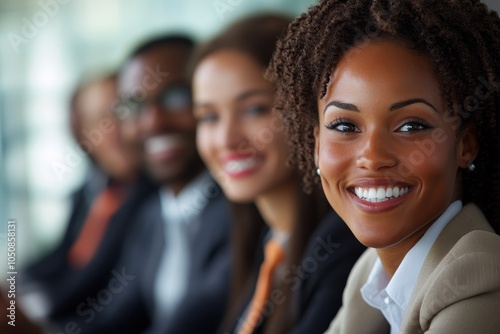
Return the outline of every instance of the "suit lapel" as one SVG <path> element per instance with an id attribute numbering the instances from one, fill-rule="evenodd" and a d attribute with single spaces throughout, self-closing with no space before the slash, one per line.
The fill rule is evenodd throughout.
<path id="1" fill-rule="evenodd" d="M 223 194 L 220 188 L 216 186 L 217 191 L 215 196 L 209 199 L 208 203 L 200 215 L 200 224 L 199 229 L 195 235 L 192 248 L 197 250 L 192 253 L 192 268 L 200 269 L 205 267 L 210 261 L 220 247 L 226 247 L 229 236 L 229 208 L 228 203 Z M 190 276 L 197 276 L 198 273 L 194 272 Z"/>
<path id="2" fill-rule="evenodd" d="M 142 288 L 146 293 L 144 294 L 145 302 L 151 314 L 153 315 L 155 286 L 155 280 L 165 244 L 164 229 L 164 225 L 159 194 L 157 191 L 148 202 L 146 202 L 138 217 L 138 223 L 147 230 L 148 240 L 147 251 L 141 254 L 145 257 L 142 259 L 137 259 L 138 262 L 143 264 L 143 273 L 139 276 L 145 278 L 141 280 Z"/>
<path id="3" fill-rule="evenodd" d="M 435 241 L 424 263 L 416 283 L 406 311 L 403 319 L 401 328 L 404 333 L 405 325 L 418 323 L 418 319 L 413 319 L 413 317 L 418 316 L 421 305 L 422 296 L 426 293 L 425 289 L 422 289 L 430 276 L 438 265 L 460 239 L 465 235 L 475 230 L 493 231 L 486 219 L 478 207 L 471 203 L 465 206 L 446 226 Z"/>
<path id="4" fill-rule="evenodd" d="M 473 204 L 468 204 L 450 221 L 437 238 L 428 255 L 425 261 L 416 283 L 414 291 L 419 291 L 433 271 L 445 256 L 453 247 L 458 241 L 462 237 L 468 233 L 475 230 L 481 230 L 492 231 L 484 216 L 477 206 Z M 414 298 L 416 293 L 413 293 L 410 303 Z"/>

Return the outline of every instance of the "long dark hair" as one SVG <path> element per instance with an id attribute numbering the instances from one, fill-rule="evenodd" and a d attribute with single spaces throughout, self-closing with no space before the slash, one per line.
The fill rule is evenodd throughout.
<path id="1" fill-rule="evenodd" d="M 267 228 L 254 203 L 246 204 L 233 204 L 233 216 L 234 220 L 232 242 L 234 263 L 229 308 L 223 326 L 225 330 L 241 319 L 236 319 L 250 294 L 258 271 L 259 259 L 262 259 L 262 240 Z M 269 64 L 278 39 L 288 26 L 291 21 L 288 17 L 277 14 L 262 14 L 249 17 L 232 24 L 219 35 L 201 46 L 196 51 L 190 66 L 191 75 L 199 63 L 208 56 L 218 51 L 226 49 L 238 50 L 252 57 L 265 70 Z M 296 193 L 299 205 L 296 209 L 295 220 L 292 228 L 290 240 L 290 253 L 286 263 L 287 269 L 300 264 L 306 246 L 312 233 L 318 224 L 330 209 L 322 191 L 317 187 L 312 194 L 306 194 L 303 189 L 298 171 L 295 167 Z M 279 288 L 283 292 L 284 302 L 279 305 L 274 305 L 274 311 L 266 320 L 264 333 L 287 333 L 294 323 L 295 319 L 292 309 L 292 289 L 283 283 Z"/>

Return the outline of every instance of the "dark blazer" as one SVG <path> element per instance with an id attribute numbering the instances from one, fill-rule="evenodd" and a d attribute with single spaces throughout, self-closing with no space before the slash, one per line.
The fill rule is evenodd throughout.
<path id="1" fill-rule="evenodd" d="M 156 186 L 146 177 L 141 177 L 139 182 L 134 185 L 127 195 L 123 204 L 112 217 L 106 230 L 96 254 L 89 264 L 83 268 L 79 269 L 72 268 L 67 261 L 67 254 L 82 226 L 91 201 L 89 194 L 89 184 L 84 185 L 74 196 L 74 208 L 66 232 L 62 241 L 56 249 L 40 260 L 26 268 L 20 275 L 20 295 L 25 297 L 35 294 L 42 295 L 48 303 L 44 311 L 47 315 L 49 321 L 57 328 L 60 324 L 64 327 L 66 323 L 65 319 L 76 311 L 79 304 L 85 301 L 87 297 L 95 295 L 109 280 L 111 271 L 116 265 L 121 253 L 125 237 L 129 232 L 133 221 L 126 218 L 133 216 L 147 194 L 156 191 Z"/>
<path id="2" fill-rule="evenodd" d="M 500 236 L 495 233 L 478 207 L 473 204 L 467 204 L 456 217 L 452 219 L 439 235 L 426 258 L 413 292 L 401 325 L 401 333 L 409 334 L 420 333 L 455 333 L 459 334 L 478 333 L 500 333 L 500 319 L 499 315 L 500 303 Z M 342 333 L 377 334 L 390 333 L 389 325 L 380 311 L 367 305 L 360 295 L 360 288 L 365 283 L 377 257 L 376 249 L 368 249 L 355 266 L 349 279 L 344 295 L 344 305 L 333 322 L 327 333 L 332 334 Z"/>
<path id="3" fill-rule="evenodd" d="M 215 333 L 225 313 L 228 298 L 230 282 L 230 269 L 232 261 L 230 254 L 230 218 L 229 205 L 222 192 L 219 188 L 218 195 L 207 206 L 202 214 L 202 222 L 199 230 L 195 237 L 193 256 L 190 269 L 189 287 L 188 292 L 183 301 L 169 321 L 154 324 L 146 333 L 179 334 L 206 334 Z"/>
<path id="4" fill-rule="evenodd" d="M 229 270 L 231 261 L 229 253 L 229 227 L 230 223 L 228 203 L 219 187 L 200 215 L 201 223 L 195 234 L 191 261 L 188 293 L 172 316 L 153 323 L 154 307 L 154 289 L 156 276 L 165 245 L 164 232 L 164 224 L 158 192 L 149 195 L 135 217 L 134 228 L 128 236 L 123 256 L 114 269 L 114 273 L 122 273 L 126 278 L 119 286 L 119 278 L 107 283 L 109 291 L 113 285 L 118 292 L 112 294 L 112 301 L 102 306 L 102 310 L 96 311 L 89 307 L 84 308 L 85 317 L 76 318 L 82 333 L 102 334 L 119 333 L 210 333 L 215 332 L 224 314 L 229 288 Z"/>
<path id="5" fill-rule="evenodd" d="M 91 166 L 91 168 L 88 179 L 71 195 L 71 207 L 69 217 L 64 234 L 59 244 L 49 253 L 28 266 L 23 272 L 26 276 L 26 281 L 32 278 L 36 280 L 48 277 L 50 279 L 52 275 L 57 275 L 62 264 L 66 264 L 66 257 L 69 250 L 75 241 L 83 225 L 86 218 L 92 202 L 106 185 L 110 179 L 96 166 Z"/>
<path id="6" fill-rule="evenodd" d="M 292 291 L 294 313 L 296 321 L 290 332 L 294 334 L 311 334 L 322 333 L 327 329 L 329 324 L 336 314 L 342 303 L 342 294 L 351 269 L 354 264 L 366 248 L 358 242 L 344 222 L 335 212 L 331 211 L 321 222 L 311 236 L 305 251 L 302 263 L 300 267 L 285 273 L 283 281 Z M 253 333 L 261 333 L 265 324 L 265 320 L 262 326 L 256 328 Z M 238 324 L 235 323 L 231 333 L 234 333 Z M 247 305 L 251 301 L 249 296 Z"/>

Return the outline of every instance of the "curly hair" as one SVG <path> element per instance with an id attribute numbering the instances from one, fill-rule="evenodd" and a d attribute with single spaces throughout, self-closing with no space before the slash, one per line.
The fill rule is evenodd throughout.
<path id="1" fill-rule="evenodd" d="M 281 39 L 267 72 L 267 77 L 275 84 L 277 91 L 277 102 L 288 127 L 291 142 L 294 148 L 291 158 L 304 175 L 303 179 L 305 188 L 310 189 L 319 179 L 315 174 L 313 129 L 318 125 L 318 99 L 324 97 L 331 73 L 340 59 L 347 51 L 357 47 L 362 48 L 364 43 L 375 40 L 386 39 L 401 41 L 427 58 L 432 64 L 440 80 L 450 115 L 460 115 L 461 123 L 459 130 L 470 125 L 478 137 L 480 151 L 474 163 L 477 168 L 473 173 L 462 172 L 463 184 L 462 201 L 473 202 L 480 207 L 496 231 L 500 233 L 500 133 L 499 129 L 500 95 L 500 20 L 498 14 L 477 0 L 323 0 L 292 22 L 285 37 Z"/>

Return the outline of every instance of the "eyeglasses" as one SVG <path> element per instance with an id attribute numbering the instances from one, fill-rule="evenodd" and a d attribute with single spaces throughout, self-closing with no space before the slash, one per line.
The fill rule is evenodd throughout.
<path id="1" fill-rule="evenodd" d="M 138 117 L 146 108 L 149 105 L 153 104 L 159 107 L 164 112 L 170 114 L 177 114 L 182 113 L 191 107 L 192 102 L 191 91 L 187 85 L 175 85 L 169 87 L 154 98 L 146 99 L 138 98 L 134 96 L 123 99 L 116 103 L 113 109 L 118 118 L 123 119 L 134 117 Z"/>

